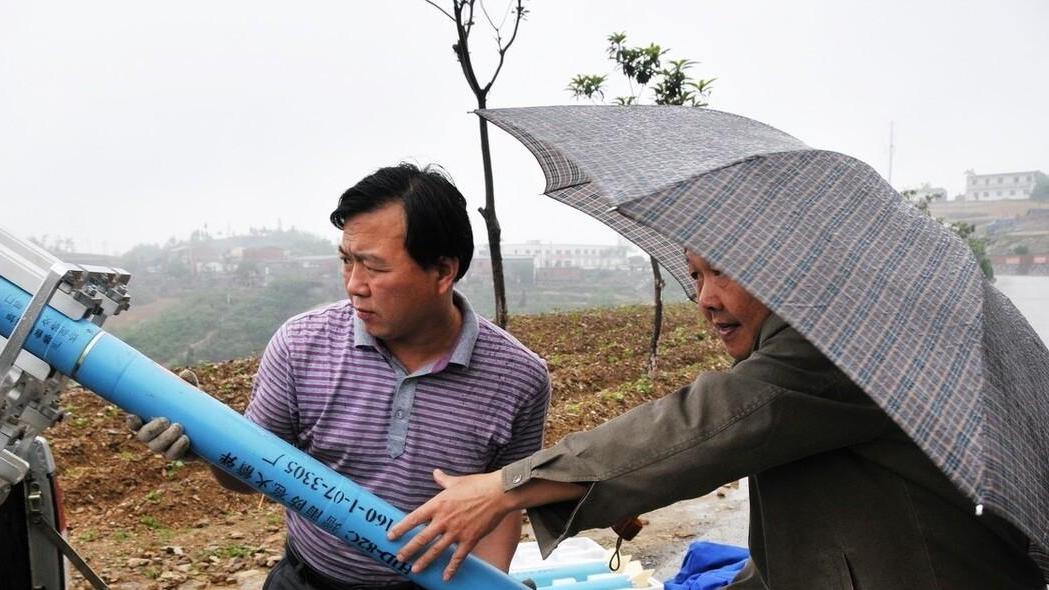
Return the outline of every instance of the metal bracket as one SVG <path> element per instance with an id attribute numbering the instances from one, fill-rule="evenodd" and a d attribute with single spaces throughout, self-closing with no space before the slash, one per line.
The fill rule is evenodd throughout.
<path id="1" fill-rule="evenodd" d="M 7 338 L 0 336 L 0 497 L 6 496 L 11 487 L 26 477 L 25 464 L 35 437 L 63 418 L 64 413 L 60 406 L 60 398 L 66 379 L 46 362 L 23 349 L 47 306 L 75 321 L 86 319 L 99 326 L 108 318 L 127 309 L 130 301 L 127 290 L 130 274 L 123 269 L 101 266 L 66 263 L 35 244 L 22 240 L 0 226 L 0 278 L 30 295 L 22 309 L 11 311 L 19 313 Z"/>
<path id="2" fill-rule="evenodd" d="M 30 467 L 27 461 L 7 449 L 0 449 L 0 504 L 2 504 L 10 488 L 10 486 L 24 479 Z"/>
<path id="3" fill-rule="evenodd" d="M 37 484 L 33 482 L 33 487 L 28 496 L 28 504 L 30 523 L 43 532 L 45 537 L 73 564 L 96 590 L 109 590 L 109 586 L 97 575 L 76 551 L 66 540 L 45 518 L 41 509 L 42 495 Z"/>
<path id="4" fill-rule="evenodd" d="M 41 286 L 33 295 L 29 303 L 8 339 L 3 349 L 0 353 L 0 378 L 6 378 L 33 327 L 54 293 L 67 278 L 76 283 L 82 281 L 84 271 L 78 267 L 62 263 L 55 263 L 50 269 Z"/>

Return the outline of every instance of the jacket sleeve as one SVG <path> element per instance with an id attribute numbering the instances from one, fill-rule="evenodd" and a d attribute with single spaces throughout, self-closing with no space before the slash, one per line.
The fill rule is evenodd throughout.
<path id="1" fill-rule="evenodd" d="M 553 504 L 528 510 L 544 556 L 565 538 L 581 530 L 608 526 L 623 518 L 708 493 L 719 485 L 812 455 L 872 440 L 891 425 L 887 416 L 819 352 L 780 319 L 781 327 L 761 341 L 756 352 L 727 372 L 702 374 L 691 386 L 637 408 L 590 431 L 570 435 L 556 445 L 505 467 L 502 474 L 505 489 L 511 489 L 534 478 L 590 484 L 587 493 L 578 501 Z"/>

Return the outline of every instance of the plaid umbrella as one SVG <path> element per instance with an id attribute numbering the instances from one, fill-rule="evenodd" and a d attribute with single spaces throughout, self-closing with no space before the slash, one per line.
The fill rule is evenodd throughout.
<path id="1" fill-rule="evenodd" d="M 1032 540 L 1032 556 L 1049 578 L 1049 351 L 1012 304 L 985 280 L 968 246 L 947 229 L 905 201 L 869 166 L 843 154 L 810 148 L 791 136 L 751 119 L 707 109 L 658 106 L 560 106 L 477 111 L 479 115 L 515 136 L 536 156 L 547 178 L 545 193 L 602 221 L 657 258 L 692 296 L 694 291 L 683 258 L 683 244 L 731 276 L 804 335 L 874 399 L 974 503 L 977 515 L 986 509 L 1006 517 Z"/>

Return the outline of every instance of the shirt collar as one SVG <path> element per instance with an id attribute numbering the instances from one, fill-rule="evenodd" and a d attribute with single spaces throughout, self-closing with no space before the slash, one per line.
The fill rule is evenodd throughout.
<path id="1" fill-rule="evenodd" d="M 363 322 L 356 313 L 356 310 L 354 306 L 353 311 L 354 341 L 354 347 L 369 347 L 379 349 L 379 344 L 378 340 L 368 333 Z"/>
<path id="2" fill-rule="evenodd" d="M 453 302 L 462 314 L 462 325 L 458 339 L 450 353 L 435 362 L 430 372 L 438 372 L 442 370 L 449 364 L 454 364 L 464 367 L 468 367 L 471 359 L 473 350 L 480 331 L 478 317 L 467 299 L 457 291 L 453 291 Z M 366 347 L 378 350 L 385 350 L 380 341 L 368 333 L 362 320 L 354 313 L 353 317 L 354 333 L 354 348 Z"/>
<path id="3" fill-rule="evenodd" d="M 462 325 L 458 341 L 444 364 L 452 363 L 468 368 L 480 329 L 478 317 L 467 299 L 458 292 L 453 291 L 453 301 L 462 314 Z"/>

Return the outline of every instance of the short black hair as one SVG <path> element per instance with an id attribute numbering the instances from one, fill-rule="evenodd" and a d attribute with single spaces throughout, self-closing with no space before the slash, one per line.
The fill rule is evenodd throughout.
<path id="1" fill-rule="evenodd" d="M 452 182 L 444 170 L 434 165 L 428 165 L 421 169 L 410 162 L 382 168 L 363 179 L 343 193 L 336 208 L 330 215 L 330 221 L 341 230 L 347 221 L 357 215 L 373 211 L 393 202 L 400 202 L 405 210 L 406 222 L 405 247 L 411 257 L 423 268 L 433 268 L 441 257 L 456 258 L 460 262 L 456 282 L 465 275 L 471 262 L 474 248 L 472 229 L 467 212 L 465 198 Z"/>

